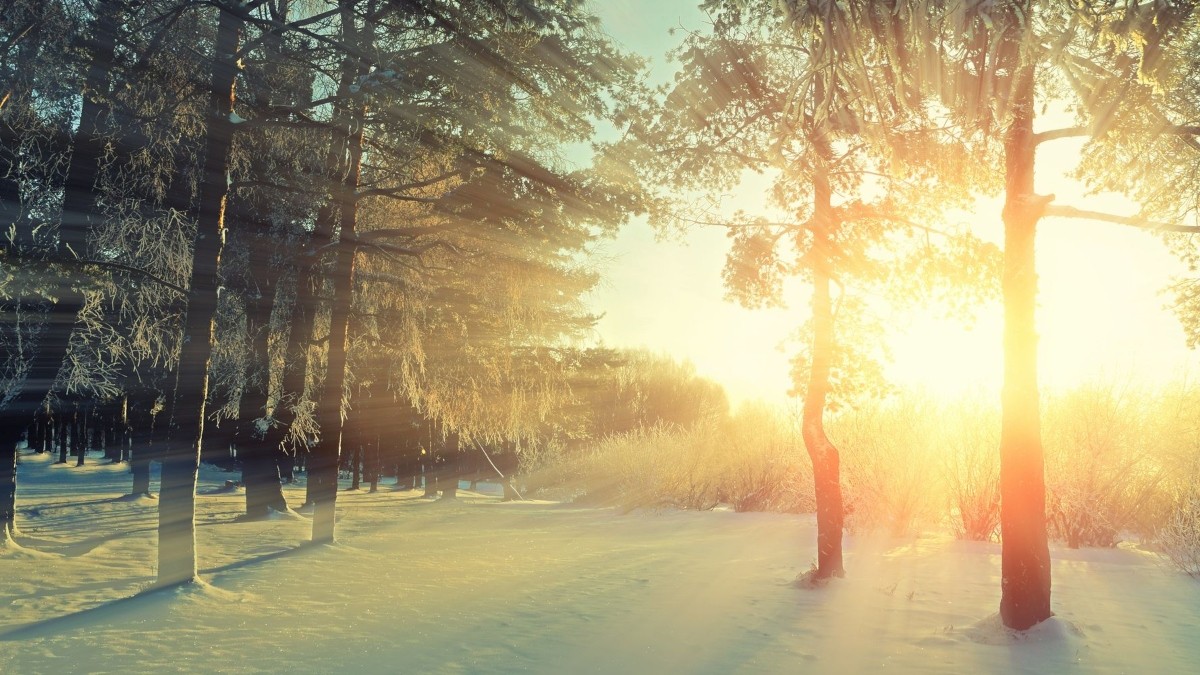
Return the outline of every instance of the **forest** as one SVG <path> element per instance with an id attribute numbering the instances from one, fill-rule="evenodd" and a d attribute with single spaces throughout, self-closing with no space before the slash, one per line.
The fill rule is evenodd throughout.
<path id="1" fill-rule="evenodd" d="M 1200 336 L 1200 8 L 1187 0 L 680 0 L 652 8 L 611 0 L 0 0 L 0 607 L 0 672 L 198 671 L 669 672 L 964 672 L 1181 672 L 1196 668 L 1200 593 L 1200 391 L 1181 362 L 1170 381 L 1146 382 L 1105 372 L 1050 388 L 1042 380 L 1058 354 L 1040 343 L 1064 320 L 1041 286 L 1087 262 L 1087 235 L 1073 258 L 1038 247 L 1062 221 L 1137 233 L 1179 264 L 1162 297 L 1190 348 Z M 610 246 L 637 229 L 666 242 L 719 231 L 724 265 L 696 269 L 720 277 L 722 302 L 755 313 L 787 308 L 787 392 L 762 385 L 747 400 L 678 347 L 607 339 L 605 317 L 653 296 L 648 288 L 597 304 L 616 272 Z M 995 351 L 967 357 L 995 364 L 999 381 L 942 395 L 894 381 L 902 318 L 925 312 L 960 326 L 994 326 Z M 650 306 L 734 360 L 753 345 L 725 343 L 715 317 Z M 640 277 L 658 287 L 695 281 L 642 246 Z M 1114 316 L 1125 308 L 1097 288 L 1091 301 Z M 1162 276 L 1132 262 L 1109 277 Z"/>

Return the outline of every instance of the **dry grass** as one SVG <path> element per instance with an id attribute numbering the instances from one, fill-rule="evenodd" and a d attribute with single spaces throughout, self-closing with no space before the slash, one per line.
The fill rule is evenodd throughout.
<path id="1" fill-rule="evenodd" d="M 1109 546 L 1131 538 L 1178 548 L 1189 540 L 1186 531 L 1188 499 L 1200 484 L 1200 424 L 1200 390 L 1182 386 L 1153 393 L 1095 383 L 1060 396 L 1049 396 L 1043 406 L 1043 434 L 1046 454 L 1047 514 L 1051 536 L 1070 546 Z M 814 507 L 811 465 L 800 439 L 795 413 L 750 406 L 729 417 L 709 420 L 690 428 L 659 426 L 605 438 L 579 453 L 546 452 L 530 465 L 525 481 L 532 492 L 624 509 L 655 508 L 707 509 L 724 503 L 739 511 L 811 512 Z M 875 530 L 898 536 L 942 528 L 964 539 L 993 540 L 999 536 L 999 413 L 993 396 L 983 395 L 945 402 L 903 394 L 829 417 L 829 434 L 842 453 L 842 481 L 851 531 Z"/>

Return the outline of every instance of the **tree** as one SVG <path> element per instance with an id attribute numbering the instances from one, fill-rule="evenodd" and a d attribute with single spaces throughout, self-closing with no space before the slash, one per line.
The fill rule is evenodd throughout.
<path id="1" fill-rule="evenodd" d="M 749 306 L 778 303 L 785 277 L 800 276 L 812 285 L 811 314 L 805 329 L 806 344 L 795 362 L 796 392 L 803 395 L 802 436 L 813 465 L 817 508 L 817 563 L 812 580 L 844 576 L 842 549 L 843 512 L 839 450 L 826 435 L 824 415 L 833 403 L 881 388 L 871 377 L 875 355 L 850 343 L 851 327 L 870 325 L 861 314 L 870 307 L 861 294 L 870 286 L 921 285 L 888 270 L 934 270 L 918 261 L 945 256 L 947 251 L 928 241 L 937 212 L 957 200 L 935 180 L 930 161 L 968 171 L 967 153 L 956 140 L 925 125 L 925 109 L 905 107 L 881 93 L 895 76 L 888 66 L 887 44 L 857 22 L 861 15 L 887 21 L 891 16 L 881 3 L 850 6 L 843 3 L 781 3 L 775 8 L 714 0 L 704 4 L 713 25 L 710 34 L 691 33 L 674 53 L 682 69 L 648 118 L 631 111 L 630 138 L 613 146 L 611 156 L 635 157 L 634 170 L 644 185 L 671 187 L 677 195 L 659 192 L 651 198 L 650 220 L 661 225 L 714 225 L 728 228 L 732 246 L 724 274 L 729 295 Z M 768 173 L 773 182 L 770 198 L 781 218 L 739 213 L 729 216 L 710 206 L 712 194 L 734 188 L 748 172 Z M 990 269 L 987 256 L 967 255 L 972 264 L 952 271 L 962 280 L 986 279 Z M 964 233 L 949 237 L 949 251 L 984 252 L 986 247 Z"/>
<path id="2" fill-rule="evenodd" d="M 1188 53 L 1179 39 L 1192 12 L 1191 3 L 1083 2 L 1072 5 L 1013 0 L 953 7 L 934 2 L 909 2 L 904 9 L 908 27 L 896 44 L 913 56 L 913 72 L 936 74 L 922 82 L 910 80 L 903 85 L 931 92 L 964 133 L 981 139 L 989 148 L 990 167 L 1003 174 L 1005 243 L 1003 286 L 1005 313 L 1001 440 L 1002 621 L 1010 628 L 1024 630 L 1051 616 L 1051 582 L 1045 511 L 1045 493 L 1037 369 L 1035 234 L 1040 221 L 1047 216 L 1080 217 L 1131 225 L 1154 226 L 1143 217 L 1124 217 L 1053 204 L 1054 196 L 1035 193 L 1036 155 L 1041 144 L 1064 138 L 1086 137 L 1085 156 L 1104 157 L 1129 151 L 1128 141 L 1149 136 L 1171 145 L 1164 137 L 1190 138 L 1184 126 L 1171 123 L 1174 103 L 1159 88 L 1168 78 L 1166 66 Z M 1128 163 L 1091 164 L 1085 171 L 1093 185 L 1133 190 Z M 1055 100 L 1065 102 L 1079 125 L 1034 132 L 1038 110 Z M 1160 171 L 1141 164 L 1145 177 Z"/>
<path id="3" fill-rule="evenodd" d="M 214 341 L 214 320 L 219 298 L 219 272 L 226 225 L 225 219 L 229 187 L 229 161 L 236 119 L 233 115 L 239 51 L 245 21 L 241 15 L 218 4 L 217 29 L 212 48 L 208 103 L 204 120 L 206 137 L 203 170 L 199 185 L 197 222 L 192 251 L 192 266 L 178 370 L 178 388 L 175 395 L 178 442 L 170 443 L 162 457 L 161 485 L 159 505 L 158 585 L 168 586 L 191 582 L 197 579 L 194 512 L 195 490 L 206 416 L 209 365 Z"/>
<path id="4" fill-rule="evenodd" d="M 16 446 L 26 427 L 45 405 L 71 347 L 74 323 L 85 302 L 85 292 L 95 280 L 80 269 L 78 252 L 69 247 L 75 232 L 63 223 L 62 209 L 53 241 L 36 235 L 34 215 L 40 209 L 53 209 L 47 188 L 34 188 L 31 173 L 45 179 L 55 175 L 54 153 L 24 143 L 39 136 L 52 148 L 66 135 L 69 100 L 61 85 L 52 83 L 46 88 L 44 105 L 35 104 L 33 76 L 24 69 L 27 59 L 47 58 L 46 65 L 68 71 L 70 66 L 51 55 L 80 30 L 74 18 L 57 3 L 15 3 L 6 9 L 3 80 L 0 84 L 0 113 L 6 144 L 0 155 L 4 170 L 1 214 L 9 220 L 0 224 L 7 233 L 0 240 L 0 256 L 6 268 L 0 275 L 0 304 L 4 317 L 4 337 L 17 347 L 12 352 L 16 358 L 6 363 L 8 380 L 0 402 L 0 539 L 6 542 L 15 529 Z M 112 24 L 103 17 L 95 27 L 97 48 L 89 54 L 93 64 L 103 57 Z M 83 163 L 96 160 L 88 141 L 95 130 L 83 127 L 71 156 L 79 152 Z M 89 85 L 100 87 L 100 83 L 89 79 Z M 15 49 L 18 58 L 8 58 Z"/>

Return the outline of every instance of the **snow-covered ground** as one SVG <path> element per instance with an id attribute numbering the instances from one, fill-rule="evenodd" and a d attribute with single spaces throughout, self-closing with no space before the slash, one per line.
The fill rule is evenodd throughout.
<path id="1" fill-rule="evenodd" d="M 130 483 L 126 467 L 93 463 L 83 468 L 51 464 L 50 456 L 22 456 L 18 501 L 21 546 L 0 550 L 0 673 L 136 672 L 495 673 L 846 673 L 883 671 L 972 673 L 1200 673 L 1200 583 L 1172 572 L 1138 549 L 1054 551 L 1055 618 L 1026 635 L 1010 636 L 998 625 L 999 547 L 935 537 L 907 541 L 847 538 L 847 578 L 817 590 L 797 589 L 792 582 L 814 559 L 814 520 L 808 516 L 674 512 L 629 514 L 548 503 L 500 503 L 495 496 L 461 491 L 458 502 L 431 502 L 409 492 L 343 492 L 339 497 L 339 544 L 308 547 L 309 522 L 301 516 L 241 524 L 242 493 L 218 490 L 233 475 L 203 470 L 197 514 L 200 565 L 208 585 L 138 596 L 153 579 L 156 513 L 154 500 L 121 500 Z M 302 501 L 303 486 L 284 487 L 291 504 Z"/>

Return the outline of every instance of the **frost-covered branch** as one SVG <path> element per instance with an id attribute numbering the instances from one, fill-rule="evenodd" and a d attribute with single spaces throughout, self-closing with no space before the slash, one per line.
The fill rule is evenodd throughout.
<path id="1" fill-rule="evenodd" d="M 1044 215 L 1054 217 L 1085 219 L 1125 225 L 1144 229 L 1171 232 L 1187 233 L 1191 234 L 1200 233 L 1200 226 L 1186 225 L 1156 221 L 1145 218 L 1133 216 L 1122 216 L 1103 212 L 1080 209 L 1075 207 L 1060 205 L 1046 205 Z"/>

